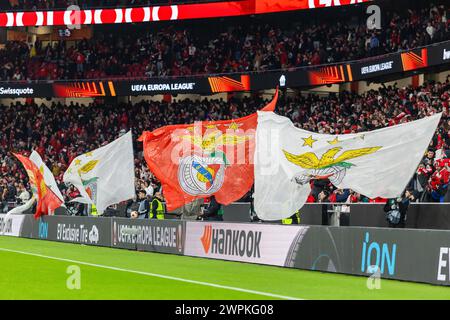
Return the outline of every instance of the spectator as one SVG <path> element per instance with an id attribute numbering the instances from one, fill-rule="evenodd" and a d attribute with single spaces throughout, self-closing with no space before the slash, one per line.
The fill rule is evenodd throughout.
<path id="1" fill-rule="evenodd" d="M 151 203 L 150 210 L 150 219 L 153 219 L 164 220 L 166 211 L 165 206 L 163 203 L 163 198 L 161 193 L 160 192 L 156 192 L 154 197 Z"/>
<path id="2" fill-rule="evenodd" d="M 17 197 L 18 203 L 20 205 L 25 203 L 31 198 L 30 194 L 26 189 L 23 183 L 20 183 L 19 186 L 18 190 L 19 194 Z"/>
<path id="3" fill-rule="evenodd" d="M 412 194 L 407 190 L 404 196 L 394 199 L 388 199 L 384 207 L 384 211 L 387 213 L 386 217 L 391 228 L 404 228 L 406 223 L 407 213 L 408 208 L 411 198 L 413 198 Z"/>
<path id="4" fill-rule="evenodd" d="M 428 35 L 429 36 L 431 41 L 432 41 L 435 34 L 436 30 L 434 27 L 431 22 L 428 22 L 426 29 L 426 31 Z"/>
<path id="5" fill-rule="evenodd" d="M 222 221 L 223 219 L 223 212 L 222 205 L 218 203 L 214 195 L 209 198 L 209 202 L 207 206 L 202 215 L 203 220 L 207 220 Z"/>
<path id="6" fill-rule="evenodd" d="M 138 193 L 138 197 L 139 205 L 138 210 L 139 218 L 149 218 L 150 206 L 150 204 L 147 196 L 145 191 L 144 190 L 140 190 Z"/>

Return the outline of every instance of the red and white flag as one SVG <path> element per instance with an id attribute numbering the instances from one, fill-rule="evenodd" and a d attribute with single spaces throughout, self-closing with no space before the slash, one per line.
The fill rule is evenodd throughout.
<path id="1" fill-rule="evenodd" d="M 58 197 L 45 182 L 43 174 L 37 166 L 28 158 L 24 156 L 18 154 L 14 154 L 23 165 L 28 175 L 33 194 L 37 201 L 36 211 L 34 216 L 37 220 L 41 215 L 47 215 L 52 213 L 63 204 L 63 201 L 60 199 Z"/>
<path id="2" fill-rule="evenodd" d="M 144 157 L 152 173 L 161 181 L 163 193 L 166 200 L 167 209 L 171 211 L 200 198 L 206 198 L 214 195 L 219 203 L 226 205 L 240 199 L 251 189 L 254 179 L 253 165 L 255 144 L 255 136 L 257 121 L 257 113 L 242 118 L 231 120 L 198 122 L 194 124 L 165 126 L 150 132 L 144 132 L 140 138 L 144 145 Z M 278 89 L 274 98 L 262 111 L 274 111 L 278 97 Z"/>

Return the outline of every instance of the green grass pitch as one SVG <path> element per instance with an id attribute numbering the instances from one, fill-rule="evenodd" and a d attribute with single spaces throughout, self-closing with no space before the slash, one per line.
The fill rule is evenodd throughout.
<path id="1" fill-rule="evenodd" d="M 388 280 L 381 279 L 381 290 L 369 290 L 366 285 L 367 278 L 250 264 L 126 250 L 96 247 L 8 237 L 0 237 L 0 299 L 185 299 L 190 300 L 215 299 L 219 300 L 236 299 L 276 299 L 287 298 L 310 299 L 450 299 L 450 288 L 430 285 Z M 66 283 L 69 276 L 66 269 L 72 265 L 77 265 L 80 269 L 80 278 L 81 288 L 77 290 L 69 290 Z"/>

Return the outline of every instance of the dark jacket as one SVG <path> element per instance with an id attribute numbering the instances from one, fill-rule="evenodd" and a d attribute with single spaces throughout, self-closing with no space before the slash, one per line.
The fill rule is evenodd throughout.
<path id="1" fill-rule="evenodd" d="M 10 184 L 7 188 L 7 193 L 5 198 L 7 198 L 4 200 L 12 202 L 16 201 L 17 190 L 16 189 L 14 185 Z"/>
<path id="2" fill-rule="evenodd" d="M 130 200 L 127 204 L 126 216 L 129 218 L 131 217 L 131 212 L 136 211 L 138 211 L 139 207 L 139 203 L 132 200 Z"/>
<path id="3" fill-rule="evenodd" d="M 148 199 L 144 199 L 139 202 L 138 213 L 140 215 L 145 215 L 145 218 L 149 218 L 148 217 L 150 210 L 150 204 Z"/>
<path id="4" fill-rule="evenodd" d="M 390 226 L 393 227 L 397 226 L 399 227 L 403 227 L 405 226 L 406 214 L 408 209 L 409 203 L 409 199 L 407 198 L 401 198 L 400 202 L 396 199 L 388 199 L 384 207 L 384 211 L 387 213 L 394 210 L 398 210 L 400 213 L 400 219 L 398 223 L 399 224 L 394 225 L 390 223 Z"/>
<path id="5" fill-rule="evenodd" d="M 220 209 L 221 209 L 221 204 L 219 204 L 215 198 L 216 197 L 212 197 L 208 206 L 205 211 L 203 215 L 206 218 L 212 218 L 210 219 L 218 218 Z"/>

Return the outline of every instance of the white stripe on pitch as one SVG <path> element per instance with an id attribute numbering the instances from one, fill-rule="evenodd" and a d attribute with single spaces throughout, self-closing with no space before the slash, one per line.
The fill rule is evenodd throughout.
<path id="1" fill-rule="evenodd" d="M 43 258 L 73 263 L 83 265 L 111 270 L 131 273 L 160 278 L 165 279 L 194 284 L 212 287 L 229 290 L 248 293 L 258 295 L 270 297 L 275 298 L 291 300 L 302 300 L 304 299 L 293 297 L 287 296 L 264 292 L 240 288 L 230 286 L 226 286 L 212 283 L 193 280 L 170 276 L 153 273 L 146 272 L 127 269 L 97 264 L 75 260 L 49 256 L 34 253 L 15 250 L 3 248 L 0 248 L 0 251 L 10 252 L 15 253 L 33 256 Z"/>

